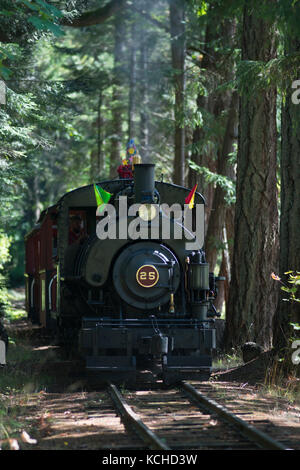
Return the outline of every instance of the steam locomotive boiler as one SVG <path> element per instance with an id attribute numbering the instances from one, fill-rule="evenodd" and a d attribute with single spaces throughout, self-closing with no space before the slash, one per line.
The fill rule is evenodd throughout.
<path id="1" fill-rule="evenodd" d="M 200 239 L 195 229 L 198 206 L 203 216 L 204 198 L 195 191 L 193 210 L 183 204 L 190 189 L 154 180 L 154 164 L 134 164 L 132 176 L 98 183 L 102 189 L 111 195 L 108 208 L 98 213 L 93 184 L 79 188 L 66 194 L 53 206 L 44 211 L 36 225 L 26 238 L 26 304 L 29 317 L 46 328 L 57 330 L 64 346 L 78 350 L 84 359 L 87 371 L 100 377 L 121 380 L 135 380 L 136 372 L 145 362 L 159 364 L 163 380 L 167 384 L 185 378 L 208 379 L 212 364 L 212 351 L 215 347 L 215 311 L 213 303 L 216 293 L 216 281 L 206 262 L 202 236 Z M 188 214 L 189 226 L 185 223 L 184 214 Z M 72 228 L 75 223 L 76 229 L 72 236 Z M 172 210 L 175 204 L 178 210 Z"/>

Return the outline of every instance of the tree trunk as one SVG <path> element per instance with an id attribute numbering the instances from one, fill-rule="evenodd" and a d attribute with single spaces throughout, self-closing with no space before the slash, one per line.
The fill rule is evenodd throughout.
<path id="1" fill-rule="evenodd" d="M 148 91 L 148 35 L 144 30 L 140 35 L 141 39 L 140 52 L 140 68 L 141 72 L 140 81 L 141 105 L 140 112 L 140 132 L 141 154 L 144 162 L 147 162 L 149 155 L 149 127 L 148 106 L 149 102 Z"/>
<path id="2" fill-rule="evenodd" d="M 237 165 L 237 181 L 235 219 L 234 254 L 228 310 L 226 318 L 226 343 L 228 348 L 238 346 L 247 341 L 256 341 L 266 348 L 270 347 L 272 342 L 272 321 L 277 299 L 276 287 L 270 276 L 271 272 L 277 270 L 278 234 L 278 223 L 276 177 L 276 90 L 257 90 L 249 96 L 245 94 L 240 98 L 239 143 Z M 244 18 L 242 44 L 242 60 L 257 60 L 265 62 L 275 58 L 275 36 L 271 25 L 264 20 L 256 17 L 252 2 L 247 2 L 244 11 Z"/>
<path id="3" fill-rule="evenodd" d="M 293 90 L 290 84 L 282 109 L 282 122 L 281 159 L 281 208 L 280 231 L 280 252 L 279 275 L 286 284 L 287 277 L 284 273 L 291 270 L 296 271 L 300 271 L 300 167 L 299 163 L 300 147 L 300 123 L 299 110 L 300 104 L 294 104 L 291 97 Z M 290 322 L 300 323 L 300 304 L 283 301 L 282 298 L 288 298 L 288 293 L 280 291 L 279 301 L 274 319 L 274 348 L 279 353 L 289 348 L 291 358 L 292 352 L 289 341 L 295 334 Z M 300 43 L 299 39 L 290 39 L 287 43 L 287 53 L 292 54 L 300 51 Z M 280 290 L 280 283 L 275 286 Z"/>
<path id="4" fill-rule="evenodd" d="M 205 135 L 202 124 L 193 130 L 193 137 L 191 161 L 196 163 L 199 166 L 209 166 L 209 159 L 207 159 L 205 154 L 201 147 L 201 142 Z M 201 71 L 204 70 L 210 71 L 214 67 L 212 57 L 213 59 L 213 51 L 211 47 L 211 43 L 215 38 L 215 29 L 211 27 L 210 23 L 206 26 L 205 39 L 205 49 L 206 53 L 201 62 Z M 198 96 L 196 101 L 197 105 L 197 109 L 203 113 L 204 110 L 213 113 L 213 105 L 214 97 L 211 92 L 208 98 L 201 93 Z M 189 166 L 188 179 L 188 184 L 192 188 L 197 182 L 204 196 L 205 181 L 204 176 L 200 174 Z M 205 197 L 206 201 L 207 197 Z"/>
<path id="5" fill-rule="evenodd" d="M 97 141 L 96 140 L 96 145 L 91 151 L 90 158 L 91 162 L 90 167 L 90 181 L 93 182 L 98 181 L 100 178 L 102 167 L 102 134 L 101 129 L 102 131 L 102 112 L 101 114 L 102 106 L 102 101 L 103 95 L 101 87 L 98 93 L 97 114 L 97 118 L 95 122 L 96 131 L 95 133 Z"/>
<path id="6" fill-rule="evenodd" d="M 172 66 L 174 79 L 173 79 L 175 90 L 175 107 L 174 111 L 175 125 L 175 135 L 174 139 L 175 147 L 175 157 L 174 162 L 173 183 L 184 186 L 185 182 L 185 134 L 184 121 L 185 77 L 185 52 L 186 48 L 185 43 L 185 28 L 184 24 L 185 16 L 185 6 L 183 0 L 170 0 L 170 18 L 171 40 Z"/>
<path id="7" fill-rule="evenodd" d="M 209 127 L 206 122 L 206 112 L 210 121 L 219 120 L 222 113 L 230 108 L 231 98 L 231 91 L 221 93 L 215 91 L 220 82 L 219 77 L 221 73 L 225 81 L 233 80 L 234 76 L 234 65 L 231 55 L 226 61 L 223 53 L 218 52 L 217 43 L 225 43 L 233 47 L 236 27 L 235 20 L 226 20 L 222 23 L 217 25 L 215 21 L 210 20 L 207 26 L 205 36 L 205 54 L 201 64 L 201 68 L 207 76 L 207 86 L 210 91 L 208 97 L 199 94 L 197 101 L 197 107 L 203 113 L 204 126 L 194 128 L 191 161 L 196 163 L 197 165 L 206 167 L 213 172 L 223 173 L 222 169 L 226 164 L 228 151 L 226 155 L 224 155 L 225 146 L 229 147 L 233 144 L 226 142 L 231 142 L 231 130 L 225 129 L 225 135 L 222 143 L 222 137 L 214 137 L 214 148 L 210 150 L 211 145 L 205 151 L 201 142 L 209 141 L 212 137 L 207 137 L 205 128 Z M 212 232 L 213 226 L 209 228 L 209 224 L 215 224 L 209 215 L 213 214 L 214 220 L 217 207 L 217 202 L 213 204 L 215 193 L 214 185 L 206 183 L 205 177 L 189 167 L 188 180 L 189 187 L 193 187 L 197 182 L 199 189 L 205 197 L 206 203 L 206 217 L 205 222 L 206 234 L 209 230 L 211 239 L 219 239 L 222 228 L 222 222 L 220 229 L 216 231 L 216 234 Z M 217 251 L 215 245 L 210 260 L 214 268 Z M 216 148 L 221 148 L 218 152 L 218 164 L 215 157 Z M 206 244 L 206 250 L 209 257 L 211 245 L 208 250 Z M 215 219 L 219 219 L 218 214 Z M 214 211 L 212 211 L 214 204 Z"/>
<path id="8" fill-rule="evenodd" d="M 137 78 L 137 46 L 136 48 L 137 40 L 137 31 L 136 22 L 134 21 L 132 25 L 131 32 L 131 41 L 130 48 L 131 46 L 130 63 L 130 72 L 129 95 L 129 99 L 128 122 L 128 141 L 131 139 L 136 139 L 137 134 L 136 123 L 136 110 Z"/>
<path id="9" fill-rule="evenodd" d="M 98 111 L 97 124 L 98 122 L 97 131 L 97 173 L 100 178 L 103 166 L 103 157 L 102 153 L 103 135 L 102 130 L 103 122 L 102 113 L 102 109 L 103 93 L 101 87 L 99 91 L 98 106 Z"/>
<path id="10" fill-rule="evenodd" d="M 202 145 L 205 138 L 205 131 L 203 126 L 198 126 L 193 130 L 192 143 L 192 151 L 190 160 L 199 166 L 203 166 L 214 172 L 216 169 L 216 162 L 210 150 L 204 150 Z M 212 207 L 214 188 L 213 184 L 206 183 L 204 175 L 189 167 L 188 174 L 188 185 L 191 189 L 195 184 L 199 184 L 197 189 L 204 197 L 206 202 L 205 219 L 205 229 L 207 232 L 208 223 Z M 215 104 L 215 97 L 213 93 L 210 93 L 208 97 L 204 96 L 201 93 L 197 98 L 197 109 L 200 110 L 203 115 L 203 119 L 205 119 L 205 113 L 211 114 L 215 114 L 214 102 Z M 205 41 L 206 47 L 208 53 L 204 56 L 201 66 L 202 69 L 210 70 L 212 67 L 209 44 L 212 39 L 212 30 L 208 25 L 206 32 L 206 37 Z"/>
<path id="11" fill-rule="evenodd" d="M 225 218 L 227 205 L 225 198 L 225 190 L 218 185 L 215 190 L 213 202 L 213 214 L 209 219 L 209 221 L 206 236 L 206 245 L 207 261 L 210 266 L 210 271 L 214 271 L 217 259 L 218 251 L 218 243 L 222 238 L 222 233 L 225 222 Z M 219 155 L 218 162 L 217 173 L 221 175 L 231 177 L 231 166 L 228 162 L 229 155 L 233 150 L 233 145 L 236 139 L 235 131 L 238 115 L 237 111 L 238 101 L 238 95 L 233 93 L 231 100 L 227 123 L 225 134 L 223 140 L 222 150 Z"/>
<path id="12" fill-rule="evenodd" d="M 115 36 L 114 59 L 114 81 L 112 103 L 112 118 L 113 134 L 111 141 L 110 178 L 113 178 L 117 176 L 117 168 L 121 163 L 122 132 L 123 114 L 123 106 L 121 102 L 122 96 L 122 89 L 124 74 L 122 66 L 124 58 L 125 46 L 124 42 L 125 30 L 124 22 L 125 20 L 124 15 L 120 16 L 116 16 L 114 20 Z"/>

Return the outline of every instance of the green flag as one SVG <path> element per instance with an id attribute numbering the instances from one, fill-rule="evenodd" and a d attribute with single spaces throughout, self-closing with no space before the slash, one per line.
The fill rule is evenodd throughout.
<path id="1" fill-rule="evenodd" d="M 98 214 L 104 209 L 106 205 L 109 201 L 112 195 L 112 194 L 104 190 L 98 185 L 94 184 L 94 188 L 97 206 L 97 212 Z"/>

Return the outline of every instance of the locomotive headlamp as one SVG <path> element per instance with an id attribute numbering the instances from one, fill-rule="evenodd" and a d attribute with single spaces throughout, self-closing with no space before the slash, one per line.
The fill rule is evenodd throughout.
<path id="1" fill-rule="evenodd" d="M 138 210 L 139 216 L 140 218 L 145 221 L 149 221 L 153 220 L 156 216 L 157 213 L 155 205 L 151 204 L 142 204 L 139 208 L 139 212 Z"/>

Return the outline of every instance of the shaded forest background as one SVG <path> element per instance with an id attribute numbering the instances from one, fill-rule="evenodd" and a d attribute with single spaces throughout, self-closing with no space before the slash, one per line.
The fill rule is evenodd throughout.
<path id="1" fill-rule="evenodd" d="M 117 177 L 116 169 L 126 155 L 126 143 L 133 137 L 143 160 L 156 163 L 156 178 L 193 188 L 195 182 L 206 199 L 206 251 L 211 270 L 227 279 L 221 284 L 216 306 L 226 316 L 226 348 L 238 347 L 246 341 L 256 341 L 266 349 L 274 346 L 280 357 L 291 357 L 291 342 L 296 338 L 299 327 L 300 215 L 300 2 L 296 0 L 159 0 L 152 2 L 145 0 L 68 0 L 64 1 L 20 0 L 14 2 L 2 0 L 0 4 L 0 73 L 6 88 L 6 95 L 0 106 L 0 225 L 1 313 L 7 308 L 6 287 L 24 284 L 24 236 L 38 219 L 42 210 L 53 204 L 66 192 L 83 185 Z"/>

